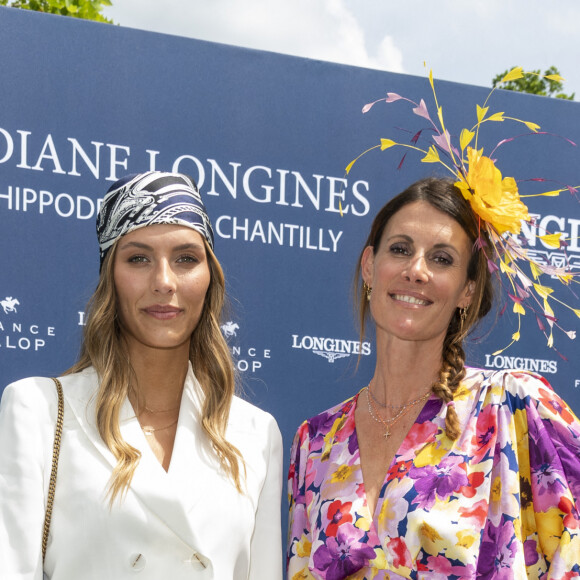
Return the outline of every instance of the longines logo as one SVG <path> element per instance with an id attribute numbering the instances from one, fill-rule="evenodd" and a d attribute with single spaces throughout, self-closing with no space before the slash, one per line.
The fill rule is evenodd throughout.
<path id="1" fill-rule="evenodd" d="M 362 355 L 367 356 L 371 354 L 371 342 L 361 342 L 354 340 L 331 338 L 306 336 L 292 335 L 292 348 L 308 350 L 319 356 L 326 358 L 329 363 L 333 363 L 338 359 L 354 355 Z"/>
<path id="2" fill-rule="evenodd" d="M 551 360 L 537 359 L 513 356 L 497 355 L 486 354 L 485 366 L 488 368 L 525 370 L 541 373 L 557 373 L 558 369 L 556 360 Z"/>
<path id="3" fill-rule="evenodd" d="M 567 267 L 572 272 L 577 272 L 580 268 L 580 219 L 549 214 L 543 215 L 533 213 L 529 215 L 534 219 L 529 223 L 522 223 L 521 236 L 526 240 L 528 257 L 540 263 L 549 264 L 555 267 Z M 562 237 L 562 248 L 555 249 L 540 237 L 551 233 L 560 233 Z M 563 251 L 564 246 L 566 251 Z"/>
<path id="4" fill-rule="evenodd" d="M 20 303 L 19 299 L 12 296 L 7 296 L 0 301 L 4 315 L 0 320 L 0 348 L 20 350 L 28 350 L 37 351 L 46 346 L 46 340 L 55 336 L 55 328 L 51 326 L 43 327 L 37 324 L 24 323 L 18 318 Z"/>
<path id="5" fill-rule="evenodd" d="M 237 370 L 241 372 L 249 372 L 254 373 L 261 369 L 265 361 L 271 358 L 271 353 L 270 349 L 253 346 L 248 347 L 237 344 L 229 344 L 234 342 L 237 337 L 237 332 L 240 328 L 236 322 L 232 321 L 228 321 L 220 327 L 222 332 L 230 348 Z"/>

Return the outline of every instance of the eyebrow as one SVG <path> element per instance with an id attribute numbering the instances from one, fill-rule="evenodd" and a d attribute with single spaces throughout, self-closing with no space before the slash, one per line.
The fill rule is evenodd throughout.
<path id="1" fill-rule="evenodd" d="M 389 242 L 396 238 L 401 238 L 410 243 L 414 243 L 414 239 L 405 234 L 394 234 L 384 241 Z M 433 246 L 434 249 L 450 249 L 458 253 L 459 253 L 458 249 L 452 244 L 444 243 L 438 243 Z"/>
<path id="2" fill-rule="evenodd" d="M 154 251 L 155 248 L 147 244 L 140 242 L 134 241 L 130 241 L 122 245 L 120 245 L 119 250 L 123 250 L 131 248 L 136 248 L 145 250 L 150 251 Z M 203 244 L 191 242 L 172 247 L 172 251 L 197 250 L 203 248 Z"/>

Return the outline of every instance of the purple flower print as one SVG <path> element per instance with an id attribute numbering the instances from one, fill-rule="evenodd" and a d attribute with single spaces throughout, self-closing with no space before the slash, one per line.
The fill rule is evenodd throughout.
<path id="1" fill-rule="evenodd" d="M 348 441 L 348 451 L 351 456 L 357 455 L 359 452 L 358 439 L 357 434 L 355 429 L 353 429 L 352 433 L 349 438 Z"/>
<path id="2" fill-rule="evenodd" d="M 513 571 L 511 567 L 513 564 L 513 560 L 516 551 L 513 547 L 513 540 L 516 538 L 512 521 L 507 521 L 503 516 L 497 528 L 489 520 L 485 530 L 478 561 L 477 577 L 483 580 L 492 578 L 495 580 L 513 580 Z"/>
<path id="3" fill-rule="evenodd" d="M 423 509 L 429 509 L 433 507 L 437 498 L 443 500 L 447 498 L 455 491 L 469 484 L 468 478 L 464 466 L 463 458 L 456 456 L 450 456 L 445 458 L 436 466 L 428 465 L 420 468 L 414 467 L 409 471 L 410 477 L 416 480 L 414 487 L 417 493 L 417 497 L 413 500 L 412 504 L 417 504 Z"/>
<path id="4" fill-rule="evenodd" d="M 539 559 L 537 548 L 537 544 L 536 540 L 532 539 L 524 541 L 524 553 L 526 565 L 532 565 L 536 563 Z"/>
<path id="5" fill-rule="evenodd" d="M 580 493 L 580 479 L 576 474 L 580 472 L 580 445 L 576 445 L 576 449 L 570 448 L 569 444 L 561 444 L 569 437 L 566 428 L 559 425 L 555 425 L 548 422 L 529 421 L 529 432 L 531 441 L 530 448 L 530 464 L 534 488 L 539 497 L 540 509 L 546 510 L 557 502 L 560 495 L 565 492 L 566 482 L 575 497 Z"/>
<path id="6" fill-rule="evenodd" d="M 369 560 L 375 558 L 375 552 L 373 548 L 361 542 L 366 533 L 349 523 L 339 526 L 336 537 L 328 537 L 325 544 L 320 546 L 313 555 L 313 562 L 316 568 L 326 580 L 341 580 L 347 578 L 368 564 Z"/>
<path id="7" fill-rule="evenodd" d="M 331 430 L 336 419 L 336 414 L 323 413 L 318 416 L 310 420 L 309 427 L 309 434 L 313 448 L 319 449 L 323 444 L 324 438 Z"/>

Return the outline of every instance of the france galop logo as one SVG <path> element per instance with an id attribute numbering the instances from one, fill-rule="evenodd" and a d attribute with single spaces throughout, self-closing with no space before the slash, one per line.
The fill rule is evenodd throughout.
<path id="1" fill-rule="evenodd" d="M 21 305 L 17 298 L 10 297 L 6 297 L 5 299 L 0 301 L 0 305 L 1 305 L 3 309 L 5 314 L 13 313 L 17 313 L 16 305 Z"/>

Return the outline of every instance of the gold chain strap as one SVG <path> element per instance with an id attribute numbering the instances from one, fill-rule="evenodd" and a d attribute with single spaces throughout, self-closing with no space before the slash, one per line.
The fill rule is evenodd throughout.
<path id="1" fill-rule="evenodd" d="M 62 386 L 58 379 L 52 378 L 55 383 L 58 395 L 58 410 L 53 449 L 52 465 L 48 493 L 42 542 L 42 555 L 44 563 L 52 512 L 54 498 L 59 456 L 63 426 L 64 412 L 64 402 Z"/>

